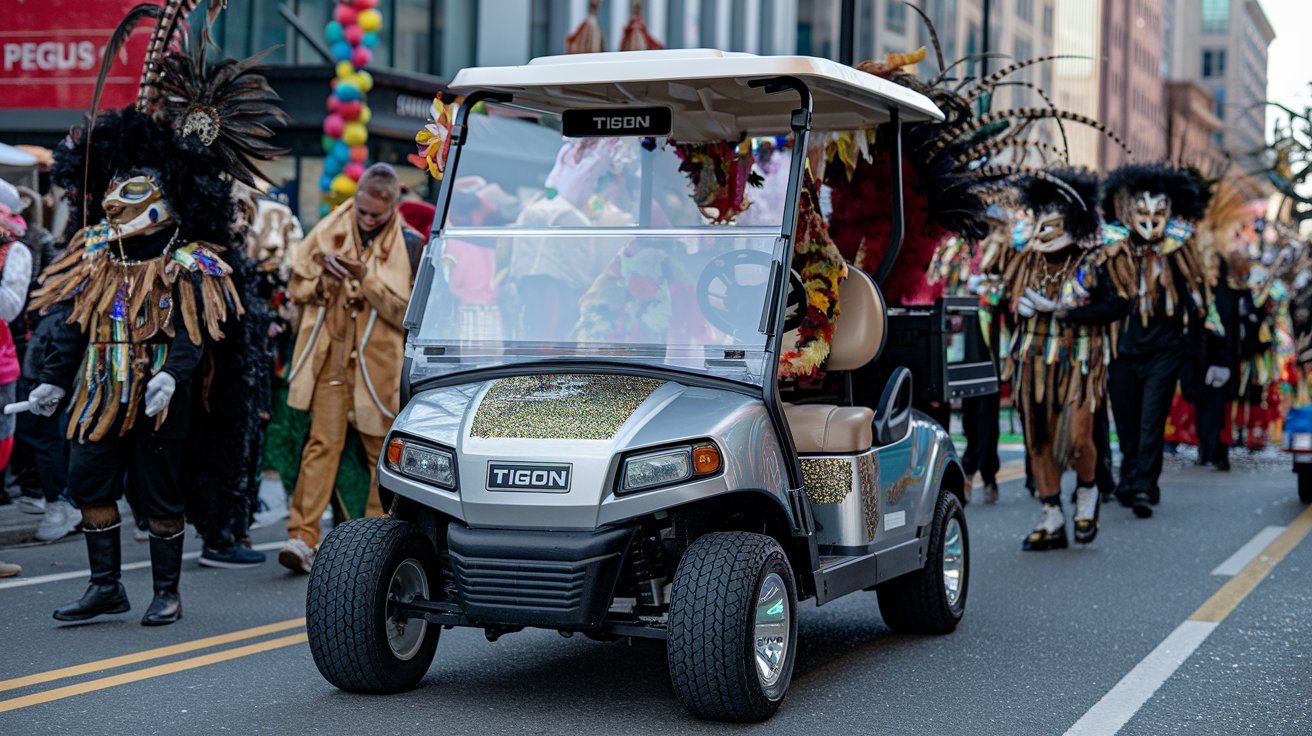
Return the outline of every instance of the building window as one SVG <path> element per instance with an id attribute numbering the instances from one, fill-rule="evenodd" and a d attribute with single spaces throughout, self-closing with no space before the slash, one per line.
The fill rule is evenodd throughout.
<path id="1" fill-rule="evenodd" d="M 1049 4 L 1044 4 L 1042 14 L 1042 29 L 1045 36 L 1051 36 L 1054 32 L 1054 10 L 1053 6 Z"/>
<path id="2" fill-rule="evenodd" d="M 1215 114 L 1220 120 L 1225 121 L 1225 88 L 1219 88 L 1214 90 L 1214 97 L 1215 101 L 1214 108 Z"/>
<path id="3" fill-rule="evenodd" d="M 1020 19 L 1027 22 L 1033 22 L 1034 9 L 1033 0 L 1018 0 L 1017 5 L 1017 14 Z"/>
<path id="4" fill-rule="evenodd" d="M 898 0 L 886 0 L 886 6 L 885 23 L 887 30 L 893 33 L 901 34 L 906 31 L 907 17 L 907 6 Z"/>
<path id="5" fill-rule="evenodd" d="M 1202 0 L 1202 9 L 1201 13 L 1203 33 L 1227 33 L 1229 26 L 1229 17 L 1231 0 Z"/>
<path id="6" fill-rule="evenodd" d="M 432 40 L 435 36 L 440 37 L 440 29 L 435 28 L 432 0 L 394 0 L 393 7 L 393 18 L 388 19 L 394 32 L 393 58 L 391 65 L 395 69 L 425 73 L 434 73 Z"/>
<path id="7" fill-rule="evenodd" d="M 1203 64 L 1202 75 L 1204 78 L 1221 77 L 1225 76 L 1226 56 L 1226 50 L 1205 50 L 1203 53 Z"/>

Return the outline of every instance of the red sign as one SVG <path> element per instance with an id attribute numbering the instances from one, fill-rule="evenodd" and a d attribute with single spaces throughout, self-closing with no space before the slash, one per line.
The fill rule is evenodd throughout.
<path id="1" fill-rule="evenodd" d="M 114 29 L 139 0 L 7 0 L 3 23 L 0 27 L 0 108 L 19 109 L 89 109 L 105 46 Z M 101 110 L 125 106 L 135 101 L 146 47 L 154 23 L 144 19 L 112 63 L 100 105 Z"/>

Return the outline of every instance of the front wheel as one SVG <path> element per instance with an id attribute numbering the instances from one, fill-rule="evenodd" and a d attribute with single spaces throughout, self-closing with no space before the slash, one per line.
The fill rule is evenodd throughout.
<path id="1" fill-rule="evenodd" d="M 1300 500 L 1304 503 L 1312 504 L 1312 465 L 1296 465 L 1296 471 L 1298 478 L 1298 491 Z"/>
<path id="2" fill-rule="evenodd" d="M 352 520 L 335 529 L 323 542 L 314 562 L 307 588 L 307 633 L 312 656 L 321 674 L 333 685 L 346 691 L 375 694 L 394 693 L 413 688 L 428 671 L 438 643 L 441 628 L 424 620 L 407 618 L 396 613 L 396 603 L 428 598 L 437 587 L 430 576 L 437 567 L 432 543 L 416 525 L 390 518 L 374 517 Z"/>
<path id="3" fill-rule="evenodd" d="M 880 584 L 876 587 L 880 610 L 885 623 L 893 630 L 901 633 L 946 634 L 954 630 L 964 614 L 969 580 L 969 541 L 964 511 L 956 495 L 943 489 L 939 495 L 932 524 L 926 563 L 923 568 Z"/>
<path id="4" fill-rule="evenodd" d="M 761 722 L 778 710 L 790 683 L 794 664 L 797 634 L 795 581 L 787 557 L 775 539 L 758 533 L 710 533 L 697 539 L 684 553 L 673 578 L 669 617 L 668 659 L 672 683 L 681 702 L 699 718 L 742 722 Z"/>

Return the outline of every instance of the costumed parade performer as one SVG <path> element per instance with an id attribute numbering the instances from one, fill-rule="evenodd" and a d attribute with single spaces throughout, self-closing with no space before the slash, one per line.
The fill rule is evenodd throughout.
<path id="1" fill-rule="evenodd" d="M 195 1 L 137 5 L 118 26 L 106 47 L 92 112 L 114 56 L 141 19 L 155 20 L 136 104 L 92 118 L 94 123 L 74 129 L 57 150 L 53 180 L 67 191 L 76 223 L 83 223 L 63 255 L 45 271 L 30 308 L 40 310 L 66 306 L 71 314 L 51 338 L 39 384 L 28 397 L 36 414 L 51 415 L 69 396 L 69 493 L 81 509 L 92 579 L 83 597 L 54 611 L 58 621 L 81 621 L 103 614 L 127 612 L 131 606 L 121 581 L 120 518 L 117 503 L 126 473 L 148 522 L 154 597 L 142 618 L 142 625 L 168 625 L 183 616 L 179 586 L 187 496 L 207 471 L 187 453 L 189 436 L 223 437 L 227 431 L 236 445 L 245 446 L 240 427 L 200 427 L 205 401 L 232 400 L 221 392 L 226 384 L 240 390 L 240 381 L 204 368 L 225 362 L 223 342 L 240 350 L 243 308 L 228 265 L 219 254 L 231 243 L 234 212 L 230 177 L 253 181 L 254 160 L 278 152 L 267 143 L 270 93 L 262 78 L 246 73 L 257 59 L 206 67 L 202 54 L 180 51 L 183 21 Z M 233 460 L 221 446 L 209 466 Z M 223 4 L 210 4 L 207 22 L 211 24 Z M 216 92 L 216 96 L 191 96 L 198 91 Z M 199 45 L 208 43 L 208 23 Z"/>
<path id="2" fill-rule="evenodd" d="M 1126 249 L 1132 256 L 1132 273 L 1127 275 L 1135 285 L 1128 314 L 1116 333 L 1116 354 L 1109 373 L 1109 394 L 1118 432 L 1122 458 L 1115 498 L 1141 518 L 1150 518 L 1160 497 L 1159 484 L 1166 422 L 1180 370 L 1200 337 L 1207 292 L 1203 262 L 1194 239 L 1195 227 L 1207 204 L 1196 177 L 1189 172 L 1163 163 L 1125 165 L 1112 172 L 1106 182 L 1102 206 L 1105 216 L 1115 221 L 1104 226 L 1102 234 L 1106 249 Z"/>
<path id="3" fill-rule="evenodd" d="M 1018 319 L 1003 348 L 1003 380 L 1015 379 L 1014 397 L 1024 421 L 1026 450 L 1042 505 L 1038 524 L 1023 540 L 1023 550 L 1043 551 L 1069 546 L 1061 497 L 1061 477 L 1066 469 L 1075 469 L 1077 481 L 1072 497 L 1072 524 L 1075 541 L 1088 544 L 1097 536 L 1101 498 L 1096 486 L 1098 454 L 1095 439 L 1095 412 L 1104 406 L 1107 369 L 1114 353 L 1110 330 L 1127 311 L 1126 298 L 1132 290 L 1127 264 L 1110 264 L 1109 259 L 1128 259 L 1128 252 L 1100 247 L 1096 176 L 1085 171 L 1059 170 L 1021 180 L 1018 186 L 1026 221 L 1017 230 L 1016 250 L 1004 256 L 1002 266 L 1005 291 Z"/>

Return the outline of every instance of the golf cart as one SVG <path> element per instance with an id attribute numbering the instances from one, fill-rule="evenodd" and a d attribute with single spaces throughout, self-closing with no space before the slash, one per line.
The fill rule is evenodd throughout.
<path id="1" fill-rule="evenodd" d="M 489 640 L 532 626 L 603 640 L 634 637 L 666 640 L 671 680 L 681 702 L 700 718 L 758 722 L 775 712 L 789 687 L 797 651 L 799 601 L 825 602 L 873 589 L 886 624 L 896 631 L 948 634 L 963 616 L 969 581 L 969 546 L 961 499 L 963 476 L 949 434 L 913 407 L 912 365 L 890 366 L 877 400 L 865 407 L 843 397 L 784 404 L 776 386 L 779 359 L 807 290 L 791 266 L 809 135 L 942 116 L 927 98 L 895 84 L 822 59 L 672 50 L 549 57 L 516 67 L 466 69 L 451 84 L 465 98 L 455 114 L 437 218 L 409 307 L 402 401 L 378 469 L 379 485 L 396 496 L 389 517 L 352 520 L 334 530 L 321 545 L 308 585 L 307 627 L 313 658 L 325 678 L 344 691 L 394 693 L 417 685 L 431 664 L 442 628 L 481 627 Z M 536 173 L 545 194 L 499 192 L 499 209 L 478 198 L 505 172 L 462 168 L 461 148 L 482 130 L 488 115 L 558 130 L 551 168 Z M 885 341 L 885 305 L 873 279 L 852 267 L 843 283 L 826 372 L 857 372 L 878 361 Z M 716 174 L 699 155 L 715 146 L 740 149 L 768 140 L 779 150 L 771 170 L 754 169 L 749 206 L 730 219 L 689 199 Z M 901 214 L 900 165 L 887 192 Z M 499 142 L 512 149 L 542 138 L 525 134 Z M 524 154 L 525 167 L 545 157 Z"/>

